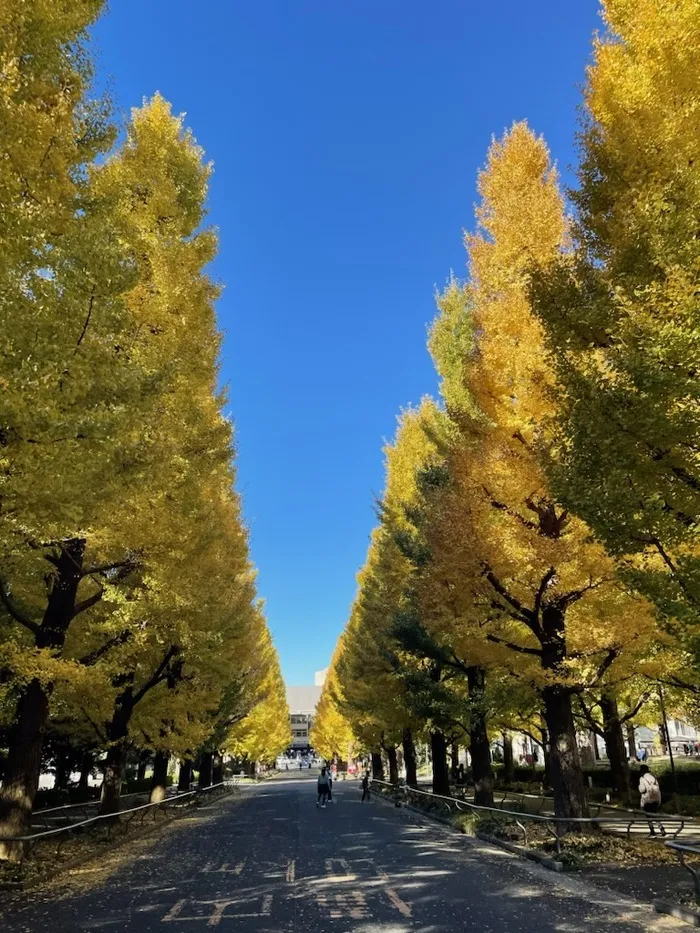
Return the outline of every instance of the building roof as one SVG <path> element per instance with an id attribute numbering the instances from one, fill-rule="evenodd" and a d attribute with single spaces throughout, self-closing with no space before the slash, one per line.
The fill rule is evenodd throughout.
<path id="1" fill-rule="evenodd" d="M 287 685 L 286 688 L 288 706 L 291 714 L 310 714 L 314 713 L 320 697 L 322 690 L 321 686 L 297 686 Z"/>

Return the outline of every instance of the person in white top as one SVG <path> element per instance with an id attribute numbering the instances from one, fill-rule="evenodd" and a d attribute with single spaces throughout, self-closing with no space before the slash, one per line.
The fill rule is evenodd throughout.
<path id="1" fill-rule="evenodd" d="M 640 801 L 642 809 L 649 814 L 658 812 L 661 802 L 661 793 L 659 783 L 655 775 L 652 774 L 648 766 L 643 765 L 640 770 L 640 775 L 639 790 L 641 797 Z M 655 835 L 654 823 L 649 819 L 650 834 Z M 665 829 L 663 823 L 659 822 L 660 834 L 665 835 Z"/>
<path id="2" fill-rule="evenodd" d="M 648 766 L 643 765 L 640 771 L 640 777 L 639 790 L 641 797 L 640 801 L 642 809 L 648 812 L 658 812 L 661 801 L 661 793 L 659 784 L 657 779 L 650 770 Z"/>

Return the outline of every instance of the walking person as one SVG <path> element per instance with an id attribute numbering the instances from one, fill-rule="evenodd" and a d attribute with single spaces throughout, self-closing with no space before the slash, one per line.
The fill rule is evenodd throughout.
<path id="1" fill-rule="evenodd" d="M 333 775 L 331 771 L 328 771 L 327 775 L 328 781 L 328 788 L 327 799 L 328 803 L 333 802 L 332 794 L 333 780 Z"/>
<path id="2" fill-rule="evenodd" d="M 329 792 L 329 779 L 325 765 L 322 769 L 317 782 L 317 799 L 316 806 L 322 808 L 326 808 L 326 802 Z"/>
<path id="3" fill-rule="evenodd" d="M 638 788 L 640 793 L 640 803 L 643 810 L 649 814 L 658 812 L 661 804 L 661 793 L 659 784 L 656 776 L 652 773 L 647 765 L 643 765 L 640 770 L 640 780 Z M 654 825 L 650 818 L 649 823 L 651 835 L 655 835 Z M 665 835 L 665 829 L 660 822 L 661 835 Z"/>
<path id="4" fill-rule="evenodd" d="M 364 776 L 361 783 L 362 791 L 362 795 L 361 802 L 363 802 L 370 799 L 369 778 L 369 771 L 367 771 Z"/>

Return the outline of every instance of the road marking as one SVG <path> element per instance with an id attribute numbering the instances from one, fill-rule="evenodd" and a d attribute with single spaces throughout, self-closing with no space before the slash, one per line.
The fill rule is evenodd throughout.
<path id="1" fill-rule="evenodd" d="M 342 882 L 347 883 L 357 880 L 357 875 L 353 874 L 347 861 L 343 859 L 325 859 L 325 870 L 329 880 L 337 883 Z M 336 874 L 334 866 L 334 862 L 341 866 L 342 873 Z"/>
<path id="2" fill-rule="evenodd" d="M 286 883 L 294 883 L 295 879 L 295 860 L 290 860 L 288 863 L 286 873 Z"/>
<path id="3" fill-rule="evenodd" d="M 240 899 L 210 900 L 193 900 L 189 901 L 193 908 L 202 907 L 213 907 L 213 911 L 198 915 L 186 916 L 181 913 L 189 900 L 184 899 L 177 902 L 163 918 L 161 922 L 188 922 L 197 921 L 206 922 L 209 927 L 218 927 L 223 919 L 261 918 L 270 916 L 273 900 L 273 895 L 265 895 L 262 899 L 261 909 L 257 912 L 251 912 L 225 915 L 225 911 L 230 907 L 240 902 Z M 251 897 L 244 900 L 250 901 Z"/>
<path id="4" fill-rule="evenodd" d="M 405 917 L 410 918 L 412 915 L 412 909 L 398 894 L 390 885 L 390 879 L 386 872 L 380 867 L 375 865 L 375 870 L 384 883 L 385 889 L 387 896 L 395 908 Z"/>
<path id="5" fill-rule="evenodd" d="M 364 893 L 356 890 L 345 890 L 338 893 L 328 893 L 317 890 L 317 901 L 320 908 L 328 911 L 331 919 L 339 919 L 348 917 L 355 920 L 370 919 L 370 913 Z M 346 884 L 358 881 L 358 876 L 353 873 L 347 860 L 339 858 L 337 859 L 326 859 L 324 864 L 326 873 L 325 883 Z M 340 873 L 336 873 L 336 869 L 339 865 Z"/>
<path id="6" fill-rule="evenodd" d="M 233 901 L 221 901 L 216 904 L 215 909 L 208 921 L 207 925 L 211 927 L 218 926 L 221 922 L 226 907 L 235 902 Z"/>
<path id="7" fill-rule="evenodd" d="M 229 867 L 229 863 L 223 863 L 219 869 L 213 866 L 217 863 L 211 862 L 207 863 L 201 872 L 206 873 L 229 873 L 237 875 L 240 875 L 245 865 L 246 861 L 245 858 L 243 861 L 238 863 L 233 867 Z"/>
<path id="8" fill-rule="evenodd" d="M 176 903 L 170 911 L 162 918 L 162 922 L 167 922 L 175 920 L 178 916 L 182 910 L 187 900 L 183 899 Z"/>

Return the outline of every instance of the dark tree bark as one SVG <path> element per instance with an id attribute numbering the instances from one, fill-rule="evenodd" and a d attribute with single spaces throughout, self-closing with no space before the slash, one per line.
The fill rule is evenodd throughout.
<path id="1" fill-rule="evenodd" d="M 371 753 L 372 773 L 372 778 L 375 780 L 385 781 L 385 776 L 384 767 L 381 755 L 378 751 L 374 751 Z"/>
<path id="2" fill-rule="evenodd" d="M 543 775 L 542 782 L 544 787 L 551 788 L 552 784 L 551 777 L 551 764 L 550 743 L 549 734 L 547 728 L 543 727 L 541 730 L 542 736 L 542 741 L 541 750 L 543 758 Z"/>
<path id="3" fill-rule="evenodd" d="M 487 730 L 485 707 L 485 670 L 477 666 L 468 668 L 467 674 L 470 702 L 470 751 L 475 789 L 474 804 L 482 806 L 493 806 L 493 776 L 491 765 L 490 745 Z"/>
<path id="4" fill-rule="evenodd" d="M 397 752 L 395 746 L 390 746 L 386 749 L 389 766 L 389 779 L 390 783 L 396 785 L 399 780 L 398 767 Z"/>
<path id="5" fill-rule="evenodd" d="M 123 780 L 126 757 L 126 740 L 122 739 L 109 747 L 104 766 L 104 776 L 101 797 L 100 814 L 117 814 L 120 809 L 121 788 Z"/>
<path id="6" fill-rule="evenodd" d="M 550 778 L 554 799 L 554 814 L 559 817 L 588 817 L 588 810 L 576 736 L 572 705 L 571 689 L 556 683 L 543 688 L 542 693 L 545 720 L 548 734 L 550 755 Z M 542 612 L 542 650 L 541 661 L 543 669 L 556 675 L 561 675 L 562 667 L 567 655 L 565 633 L 565 612 L 560 607 L 548 606 Z"/>
<path id="7" fill-rule="evenodd" d="M 192 783 L 193 761 L 190 759 L 183 759 L 180 765 L 178 783 L 178 791 L 183 792 L 189 792 L 191 783 Z"/>
<path id="8" fill-rule="evenodd" d="M 149 691 L 168 678 L 170 671 L 170 662 L 178 655 L 178 649 L 171 645 L 149 679 L 136 688 L 133 683 L 134 677 L 133 672 L 126 672 L 115 679 L 114 684 L 127 684 L 115 700 L 112 718 L 106 725 L 106 735 L 109 745 L 105 766 L 100 813 L 107 814 L 118 812 L 120 805 L 120 796 L 125 764 L 129 726 L 133 712 Z"/>
<path id="9" fill-rule="evenodd" d="M 212 784 L 216 785 L 223 783 L 223 758 L 219 753 L 215 753 L 213 758 L 212 767 Z"/>
<path id="10" fill-rule="evenodd" d="M 547 723 L 550 743 L 550 778 L 554 796 L 554 812 L 557 817 L 584 817 L 588 815 L 583 778 L 579 758 L 570 691 L 558 685 L 544 687 L 542 692 L 545 718 Z"/>
<path id="11" fill-rule="evenodd" d="M 630 759 L 636 759 L 636 751 L 635 726 L 629 721 L 626 725 L 626 730 L 627 746 Z"/>
<path id="12" fill-rule="evenodd" d="M 4 772 L 3 786 L 0 792 L 0 835 L 25 835 L 29 829 L 34 799 L 38 788 L 44 730 L 48 717 L 48 695 L 38 680 L 33 680 L 21 694 L 17 708 L 17 718 L 10 732 L 10 749 Z M 0 859 L 19 861 L 25 852 L 20 844 L 0 842 Z"/>
<path id="13" fill-rule="evenodd" d="M 198 785 L 200 789 L 208 787 L 212 785 L 213 759 L 213 752 L 202 752 L 200 759 L 199 776 L 199 781 Z"/>
<path id="14" fill-rule="evenodd" d="M 506 784 L 511 784 L 514 782 L 515 772 L 512 737 L 510 733 L 504 732 L 503 737 L 504 769 L 504 779 Z"/>
<path id="15" fill-rule="evenodd" d="M 415 748 L 411 729 L 408 728 L 403 731 L 402 743 L 405 767 L 406 771 L 406 782 L 408 786 L 417 787 L 417 766 Z"/>
<path id="16" fill-rule="evenodd" d="M 74 757 L 70 747 L 65 746 L 61 746 L 57 749 L 56 756 L 56 764 L 54 790 L 65 790 L 68 788 Z"/>
<path id="17" fill-rule="evenodd" d="M 431 745 L 433 783 L 432 781 L 433 793 L 445 796 L 450 796 L 449 775 L 447 760 L 447 745 L 444 733 L 438 730 L 434 730 L 430 735 Z"/>
<path id="18" fill-rule="evenodd" d="M 169 760 L 169 753 L 158 751 L 155 756 L 154 761 L 153 772 L 150 795 L 150 802 L 158 802 L 162 800 L 166 797 L 167 787 L 167 772 Z"/>
<path id="19" fill-rule="evenodd" d="M 126 761 L 128 728 L 134 706 L 133 689 L 129 686 L 117 697 L 112 718 L 106 729 L 109 745 L 104 765 L 104 773 L 101 797 L 100 814 L 117 814 L 120 809 L 120 799 Z"/>
<path id="20" fill-rule="evenodd" d="M 453 742 L 450 747 L 450 778 L 453 783 L 456 783 L 458 774 L 459 760 L 459 747 L 457 743 Z"/>
<path id="21" fill-rule="evenodd" d="M 80 768 L 79 788 L 81 797 L 87 798 L 89 791 L 89 779 L 94 767 L 94 758 L 92 753 L 86 752 L 82 757 Z"/>
<path id="22" fill-rule="evenodd" d="M 631 804 L 631 792 L 629 767 L 620 720 L 617 699 L 608 691 L 603 691 L 600 702 L 603 719 L 603 728 L 604 740 L 611 771 L 613 789 L 620 800 L 627 804 Z"/>
<path id="23" fill-rule="evenodd" d="M 136 778 L 137 782 L 141 782 L 145 780 L 145 774 L 148 763 L 151 757 L 151 753 L 147 751 L 141 751 L 139 755 Z"/>
<path id="24" fill-rule="evenodd" d="M 14 722 L 9 734 L 8 751 L 0 797 L 0 836 L 25 835 L 29 829 L 34 800 L 38 787 L 41 768 L 41 757 L 48 716 L 51 688 L 33 678 L 21 692 L 17 702 Z M 56 573 L 41 624 L 34 631 L 36 648 L 59 650 L 63 648 L 70 623 L 75 614 L 77 593 L 80 582 L 85 543 L 78 538 L 65 543 L 55 558 Z M 19 861 L 23 855 L 22 845 L 0 842 L 0 860 Z"/>

